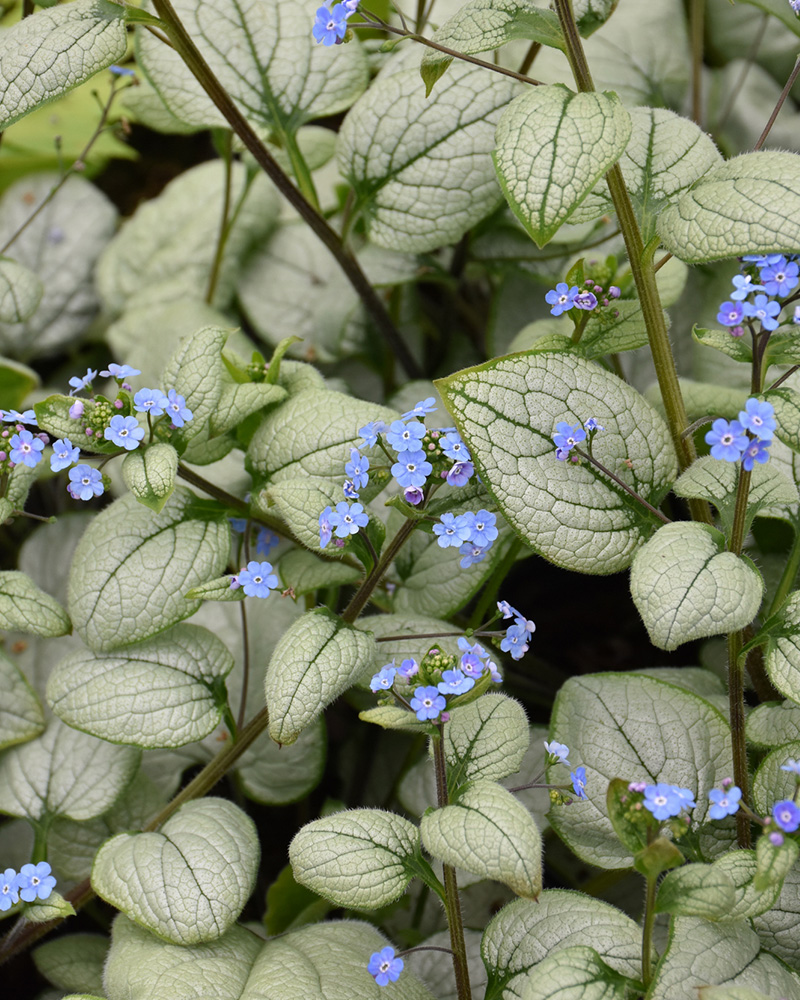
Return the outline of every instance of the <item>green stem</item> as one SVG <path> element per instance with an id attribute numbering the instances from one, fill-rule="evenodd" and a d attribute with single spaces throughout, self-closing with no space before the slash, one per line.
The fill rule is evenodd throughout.
<path id="1" fill-rule="evenodd" d="M 179 463 L 177 473 L 178 477 L 195 486 L 224 504 L 231 509 L 241 513 L 246 517 L 250 517 L 250 509 L 247 503 L 198 475 L 181 463 Z"/>
<path id="2" fill-rule="evenodd" d="M 205 298 L 206 303 L 211 304 L 217 287 L 225 247 L 230 229 L 229 224 L 229 218 L 232 182 L 232 132 L 226 132 L 224 143 L 224 166 L 225 170 L 223 207 L 215 253 L 209 277 Z"/>
<path id="3" fill-rule="evenodd" d="M 446 912 L 449 929 L 458 1000 L 471 1000 L 471 992 L 462 917 L 455 870 L 452 866 L 443 864 Z M 446 762 L 440 726 L 440 735 L 433 738 L 434 766 L 435 770 L 438 808 L 442 808 L 448 804 L 449 798 L 447 786 Z"/>
<path id="4" fill-rule="evenodd" d="M 47 842 L 49 833 L 50 823 L 49 819 L 45 819 L 34 824 L 34 842 L 32 852 L 32 863 L 36 864 L 47 860 Z"/>
<path id="5" fill-rule="evenodd" d="M 729 704 L 732 744 L 734 783 L 742 790 L 742 800 L 746 806 L 749 801 L 749 780 L 745 733 L 743 667 L 739 662 L 742 645 L 742 633 L 737 631 L 728 634 L 728 672 Z M 744 849 L 752 846 L 750 822 L 746 814 L 741 810 L 736 814 L 738 847 Z"/>
<path id="6" fill-rule="evenodd" d="M 644 916 L 642 935 L 642 962 L 643 984 L 646 991 L 652 978 L 652 966 L 653 934 L 656 914 L 655 907 L 657 884 L 657 878 L 646 878 L 646 886 Z"/>
<path id="7" fill-rule="evenodd" d="M 585 310 L 576 324 L 571 339 L 574 344 L 579 343 L 586 328 L 590 315 L 590 311 Z"/>
<path id="8" fill-rule="evenodd" d="M 236 734 L 242 729 L 246 710 L 250 671 L 250 661 L 249 644 L 248 625 L 245 605 L 246 601 L 240 601 L 240 610 L 242 633 L 243 666 L 242 685 L 239 710 L 236 723 Z M 249 532 L 249 521 L 247 529 Z"/>
<path id="9" fill-rule="evenodd" d="M 765 614 L 765 619 L 769 618 L 780 609 L 794 585 L 800 565 L 800 524 L 795 524 L 795 531 L 792 546 L 780 580 L 768 610 Z"/>
<path id="10" fill-rule="evenodd" d="M 575 452 L 588 461 L 604 474 L 609 477 L 629 495 L 665 524 L 670 524 L 672 521 L 629 486 L 619 477 L 597 460 L 590 454 L 575 446 Z"/>
<path id="11" fill-rule="evenodd" d="M 287 130 L 281 133 L 281 137 L 290 160 L 299 189 L 305 198 L 314 208 L 318 213 L 320 210 L 319 201 L 316 189 L 310 171 L 297 143 L 295 134 Z"/>
<path id="12" fill-rule="evenodd" d="M 667 417 L 668 425 L 681 470 L 688 468 L 696 457 L 693 441 L 681 435 L 688 421 L 655 277 L 651 253 L 646 254 L 642 237 L 630 197 L 619 165 L 615 164 L 606 176 L 610 194 L 618 217 L 641 307 L 657 378 Z M 595 89 L 573 14 L 570 0 L 554 0 L 566 45 L 567 53 L 578 90 L 593 93 Z M 689 509 L 694 520 L 712 524 L 710 506 L 703 500 L 689 500 Z"/>
<path id="13" fill-rule="evenodd" d="M 702 80 L 704 41 L 705 0 L 690 0 L 691 5 L 690 12 L 691 53 L 692 59 L 692 118 L 702 129 Z"/>
<path id="14" fill-rule="evenodd" d="M 295 186 L 254 131 L 202 56 L 177 15 L 170 0 L 154 0 L 154 6 L 171 44 L 262 169 L 334 257 L 361 300 L 390 349 L 396 356 L 410 378 L 417 379 L 423 378 L 424 374 L 394 326 L 381 298 L 371 285 L 356 259 L 343 244 L 338 235 Z"/>
<path id="15" fill-rule="evenodd" d="M 143 832 L 156 830 L 185 803 L 204 796 L 217 784 L 268 725 L 269 717 L 266 706 L 241 730 L 236 741 L 229 742 L 222 751 L 206 765 L 194 779 L 173 798 L 145 828 Z M 40 924 L 29 923 L 22 916 L 0 944 L 0 965 L 7 961 L 43 937 L 62 923 L 65 918 L 60 917 Z M 64 895 L 77 911 L 95 897 L 88 877 Z"/>
<path id="16" fill-rule="evenodd" d="M 402 546 L 416 526 L 416 522 L 408 519 L 401 526 L 397 533 L 384 551 L 379 561 L 363 582 L 342 615 L 343 620 L 351 624 L 357 619 L 375 589 Z"/>

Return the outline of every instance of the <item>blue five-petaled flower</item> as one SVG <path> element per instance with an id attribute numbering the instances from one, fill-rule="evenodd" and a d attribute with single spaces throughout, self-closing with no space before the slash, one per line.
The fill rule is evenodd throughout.
<path id="1" fill-rule="evenodd" d="M 722 819 L 729 815 L 733 815 L 738 811 L 742 794 L 741 789 L 736 786 L 732 786 L 726 791 L 718 789 L 711 789 L 708 794 L 711 805 L 709 809 L 709 817 L 715 820 Z"/>
<path id="2" fill-rule="evenodd" d="M 371 954 L 367 967 L 368 972 L 372 975 L 378 986 L 386 986 L 390 981 L 395 982 L 399 978 L 404 966 L 403 960 L 395 956 L 394 948 L 386 946 L 381 951 Z"/>
<path id="3" fill-rule="evenodd" d="M 441 695 L 436 687 L 430 686 L 420 686 L 415 689 L 414 696 L 410 701 L 410 706 L 414 710 L 419 721 L 433 720 L 437 718 L 446 705 L 445 698 Z"/>
<path id="4" fill-rule="evenodd" d="M 278 587 L 278 578 L 273 572 L 272 563 L 266 562 L 250 561 L 237 575 L 238 583 L 244 590 L 245 595 L 261 598 L 267 598 L 270 592 Z"/>
<path id="5" fill-rule="evenodd" d="M 10 440 L 11 449 L 9 455 L 10 460 L 15 464 L 23 464 L 32 468 L 38 464 L 42 457 L 42 452 L 44 448 L 44 443 L 39 437 L 35 437 L 30 430 L 24 429 L 18 433 L 13 435 Z"/>
<path id="6" fill-rule="evenodd" d="M 137 448 L 144 435 L 144 430 L 139 424 L 135 417 L 129 416 L 116 415 L 111 420 L 109 426 L 104 429 L 104 438 L 125 449 L 131 451 Z"/>

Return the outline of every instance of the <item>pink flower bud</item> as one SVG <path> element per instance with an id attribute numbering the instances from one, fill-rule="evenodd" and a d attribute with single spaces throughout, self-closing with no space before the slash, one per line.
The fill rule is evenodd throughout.
<path id="1" fill-rule="evenodd" d="M 123 407 L 123 401 L 119 399 L 118 399 L 116 400 L 115 400 L 113 406 L 117 409 L 122 409 Z"/>

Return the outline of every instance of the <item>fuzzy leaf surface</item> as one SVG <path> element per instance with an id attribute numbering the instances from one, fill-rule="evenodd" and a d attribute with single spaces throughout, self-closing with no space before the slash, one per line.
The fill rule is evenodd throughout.
<path id="1" fill-rule="evenodd" d="M 35 692 L 17 666 L 4 652 L 0 649 L 0 749 L 29 740 L 41 733 L 44 728 L 44 717 L 41 704 Z"/>
<path id="2" fill-rule="evenodd" d="M 51 721 L 42 735 L 35 739 L 7 750 L 0 759 L 0 811 L 39 822 L 59 815 L 80 821 L 90 819 L 106 812 L 132 780 L 139 763 L 139 751 L 131 747 L 115 746 L 68 727 L 56 719 Z"/>
<path id="3" fill-rule="evenodd" d="M 152 933 L 173 944 L 190 945 L 219 938 L 233 925 L 254 888 L 260 853 L 257 831 L 252 820 L 232 802 L 207 796 L 202 800 L 185 803 L 157 832 L 121 834 L 106 842 L 97 854 L 92 871 L 92 887 L 103 898 Z"/>
<path id="4" fill-rule="evenodd" d="M 518 91 L 519 85 L 485 69 L 459 62 L 439 85 L 433 100 L 426 99 L 416 68 L 402 69 L 388 75 L 382 74 L 350 111 L 340 131 L 338 152 L 341 171 L 356 191 L 356 205 L 365 218 L 371 240 L 379 246 L 402 251 L 423 252 L 458 240 L 466 231 L 496 208 L 501 198 L 490 156 L 495 128 L 503 108 Z"/>
<path id="5" fill-rule="evenodd" d="M 233 5 L 227 0 L 175 0 L 173 5 L 181 21 L 224 88 L 252 124 L 268 132 L 285 130 L 293 132 L 307 121 L 345 110 L 366 87 L 368 78 L 366 57 L 359 43 L 333 47 L 318 45 L 312 38 L 307 10 L 292 0 L 244 0 Z M 179 120 L 201 128 L 230 126 L 175 51 L 147 32 L 137 32 L 137 55 L 141 66 L 169 109 Z"/>
<path id="6" fill-rule="evenodd" d="M 428 813 L 421 820 L 422 843 L 432 855 L 447 864 L 453 865 L 480 876 L 504 883 L 518 895 L 530 899 L 537 899 L 542 887 L 541 858 L 541 836 L 535 823 L 525 807 L 509 792 L 500 785 L 488 780 L 478 780 L 464 787 L 454 803 Z"/>
<path id="7" fill-rule="evenodd" d="M 0 33 L 0 130 L 3 130 L 39 106 L 55 99 L 83 83 L 96 73 L 123 58 L 127 48 L 127 35 L 124 11 L 119 5 L 103 0 L 75 0 L 73 4 L 36 11 L 33 17 L 24 18 Z"/>
<path id="8" fill-rule="evenodd" d="M 138 449 L 128 454 L 123 461 L 122 473 L 125 483 L 139 502 L 157 513 L 161 511 L 174 490 L 178 464 L 178 453 L 170 443 L 153 444 L 144 451 Z"/>
<path id="9" fill-rule="evenodd" d="M 452 710 L 450 722 L 444 729 L 444 749 L 448 767 L 448 784 L 451 792 L 466 782 L 481 778 L 496 781 L 518 771 L 529 745 L 530 738 L 527 720 L 524 710 L 518 702 L 502 694 L 492 693 Z"/>
<path id="10" fill-rule="evenodd" d="M 276 646 L 268 667 L 265 682 L 265 695 L 270 714 L 269 734 L 279 744 L 293 743 L 301 731 L 313 721 L 323 709 L 351 686 L 368 668 L 374 655 L 374 643 L 371 634 L 352 627 L 322 607 L 307 613 L 289 628 Z"/>
<path id="11" fill-rule="evenodd" d="M 558 693 L 551 721 L 551 738 L 570 746 L 572 759 L 582 761 L 587 773 L 587 800 L 552 809 L 549 816 L 552 825 L 572 850 L 585 860 L 604 868 L 623 868 L 631 865 L 631 856 L 620 843 L 607 816 L 605 790 L 610 779 L 622 775 L 629 781 L 664 782 L 691 789 L 698 805 L 692 812 L 693 821 L 702 825 L 708 810 L 707 792 L 732 772 L 729 725 L 721 713 L 704 699 L 670 684 L 641 675 L 608 673 L 569 679 Z"/>
<path id="12" fill-rule="evenodd" d="M 180 624 L 167 632 L 112 655 L 94 654 L 88 650 L 73 653 L 56 666 L 48 681 L 47 698 L 55 713 L 69 725 L 114 743 L 127 743 L 149 748 L 181 746 L 202 739 L 214 729 L 226 704 L 224 679 L 234 666 L 233 658 L 225 645 L 211 632 L 194 625 Z"/>
<path id="13" fill-rule="evenodd" d="M 155 515 L 128 495 L 114 502 L 97 516 L 84 534 L 75 552 L 69 583 L 69 604 L 75 628 L 90 649 L 100 653 L 148 638 L 197 611 L 200 603 L 187 600 L 183 595 L 192 585 L 220 575 L 225 567 L 230 547 L 229 526 L 221 515 L 203 516 L 204 510 L 190 491 L 178 486 L 160 513 Z"/>
<path id="14" fill-rule="evenodd" d="M 2 571 L 0 575 L 0 628 L 9 631 L 20 631 L 43 637 L 54 637 L 68 634 L 71 630 L 70 618 L 58 602 L 34 583 L 26 574 L 18 571 Z"/>
<path id="15" fill-rule="evenodd" d="M 28 319 L 37 308 L 44 293 L 44 287 L 36 274 L 27 267 L 10 258 L 0 257 L 0 322 L 9 323 L 19 323 Z"/>
<path id="16" fill-rule="evenodd" d="M 634 390 L 593 363 L 567 353 L 544 351 L 501 358 L 442 379 L 436 383 L 483 480 L 508 522 L 535 551 L 563 568 L 604 575 L 628 567 L 635 551 L 652 532 L 656 522 L 632 497 L 590 465 L 578 466 L 557 460 L 552 435 L 558 422 L 582 423 L 592 415 L 606 428 L 595 440 L 595 456 L 656 507 L 677 475 L 677 461 L 662 417 Z"/>
<path id="17" fill-rule="evenodd" d="M 522 1000 L 604 1000 L 624 1000 L 629 994 L 630 983 L 605 964 L 594 949 L 580 945 L 559 950 L 556 954 L 549 956 L 528 973 L 521 992 Z"/>
<path id="18" fill-rule="evenodd" d="M 676 522 L 663 526 L 635 555 L 631 569 L 630 584 L 631 594 L 653 644 L 669 651 L 692 639 L 723 634 L 743 628 L 756 617 L 763 594 L 763 580 L 751 563 L 726 550 L 726 538 L 721 532 L 705 525 Z"/>
<path id="19" fill-rule="evenodd" d="M 658 231 L 665 247 L 686 263 L 701 263 L 754 253 L 791 252 L 800 244 L 800 155 L 788 152 L 761 151 L 738 156 L 709 171 L 659 217 Z"/>
<path id="20" fill-rule="evenodd" d="M 342 908 L 375 909 L 389 904 L 401 896 L 413 875 L 413 861 L 419 853 L 419 831 L 414 824 L 394 813 L 376 809 L 359 809 L 340 812 L 307 824 L 296 834 L 289 847 L 289 857 L 295 880 Z"/>
<path id="21" fill-rule="evenodd" d="M 539 247 L 545 246 L 600 179 L 617 161 L 625 149 L 631 134 L 631 118 L 615 94 L 575 93 L 561 85 L 534 87 L 515 99 L 504 112 L 497 126 L 494 159 L 501 186 L 511 209 Z"/>

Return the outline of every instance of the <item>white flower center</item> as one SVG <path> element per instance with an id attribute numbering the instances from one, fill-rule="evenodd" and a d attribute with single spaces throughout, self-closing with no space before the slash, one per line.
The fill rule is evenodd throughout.
<path id="1" fill-rule="evenodd" d="M 263 582 L 263 578 L 260 576 L 254 576 L 252 581 L 256 584 L 260 584 Z"/>
<path id="2" fill-rule="evenodd" d="M 733 440 L 733 435 L 729 433 L 722 435 L 720 443 L 726 446 L 732 444 Z"/>
<path id="3" fill-rule="evenodd" d="M 666 805 L 667 801 L 666 797 L 662 796 L 656 796 L 654 799 L 654 803 L 658 806 Z"/>

